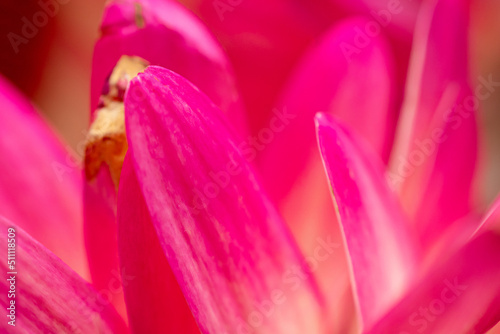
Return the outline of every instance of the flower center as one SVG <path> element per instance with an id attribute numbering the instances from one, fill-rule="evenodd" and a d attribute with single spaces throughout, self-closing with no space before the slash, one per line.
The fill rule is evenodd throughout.
<path id="1" fill-rule="evenodd" d="M 114 184 L 117 190 L 123 163 L 128 146 L 125 129 L 124 98 L 125 92 L 130 81 L 147 67 L 148 63 L 144 60 L 138 57 L 122 56 L 113 70 L 103 90 L 94 119 L 90 126 L 86 141 L 84 167 L 87 180 L 91 180 L 96 177 L 102 164 L 106 162 Z"/>

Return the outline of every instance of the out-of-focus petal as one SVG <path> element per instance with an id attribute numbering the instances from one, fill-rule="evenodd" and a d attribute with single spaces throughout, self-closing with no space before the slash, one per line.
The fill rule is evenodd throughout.
<path id="1" fill-rule="evenodd" d="M 361 19 L 351 19 L 340 24 L 327 32 L 320 42 L 312 48 L 301 61 L 283 92 L 274 118 L 268 126 L 275 134 L 269 144 L 263 130 L 259 140 L 265 144 L 260 166 L 270 191 L 275 198 L 280 199 L 292 188 L 294 182 L 308 164 L 311 153 L 316 151 L 314 124 L 314 116 L 317 112 L 324 111 L 335 115 L 370 142 L 378 153 L 386 160 L 391 147 L 396 115 L 394 102 L 393 63 L 385 41 L 382 36 L 371 37 L 359 35 L 368 21 Z"/>
<path id="2" fill-rule="evenodd" d="M 396 200 L 385 181 L 383 165 L 373 152 L 338 123 L 324 114 L 320 114 L 316 117 L 319 144 L 327 174 L 331 183 L 334 200 L 343 231 L 353 276 L 353 284 L 362 318 L 363 328 L 369 328 L 401 295 L 412 281 L 416 270 L 418 250 L 409 230 L 407 223 Z"/>
<path id="3" fill-rule="evenodd" d="M 1 290 L 0 304 L 6 315 L 0 325 L 2 332 L 31 333 L 126 333 L 127 329 L 122 320 L 106 299 L 106 291 L 97 292 L 94 288 L 80 277 L 58 258 L 42 245 L 29 236 L 26 232 L 0 215 L 0 245 L 7 255 L 8 245 L 15 244 L 15 252 L 9 251 L 10 256 L 16 262 L 1 261 L 1 270 L 5 275 L 0 286 Z M 7 324 L 15 318 L 14 326 Z"/>
<path id="4" fill-rule="evenodd" d="M 478 158 L 478 125 L 476 119 L 475 111 L 466 110 L 467 101 L 475 95 L 471 94 L 462 94 L 450 108 L 444 122 L 439 126 L 431 128 L 433 132 L 443 130 L 442 143 L 434 142 L 436 146 L 435 160 L 429 158 L 429 165 L 422 168 L 432 168 L 430 176 L 426 179 L 425 177 L 420 179 L 420 193 L 416 194 L 422 198 L 415 212 L 411 212 L 415 222 L 419 222 L 422 240 L 426 243 L 439 237 L 439 233 L 471 213 L 472 208 L 471 197 Z M 415 193 L 401 194 L 406 197 L 407 201 L 411 202 Z M 421 143 L 430 139 L 434 141 L 432 132 Z"/>
<path id="5" fill-rule="evenodd" d="M 500 232 L 500 197 L 498 197 L 482 217 L 474 215 L 467 217 L 466 221 L 455 224 L 446 230 L 426 251 L 425 258 L 421 266 L 421 270 L 430 270 L 437 265 L 434 263 L 441 261 L 440 259 L 448 259 L 461 250 L 472 239 L 489 231 L 493 231 Z"/>
<path id="6" fill-rule="evenodd" d="M 401 182 L 400 197 L 403 205 L 410 217 L 418 233 L 423 244 L 430 245 L 441 238 L 449 229 L 460 229 L 467 230 L 475 228 L 473 220 L 466 218 L 471 212 L 471 202 L 472 182 L 476 168 L 478 151 L 477 124 L 474 113 L 464 109 L 464 101 L 473 96 L 465 94 L 458 85 L 451 84 L 436 112 L 437 119 L 433 121 L 427 133 L 415 141 L 411 150 L 405 158 L 399 157 L 399 162 L 395 171 L 390 172 L 389 180 L 396 185 Z"/>
<path id="7" fill-rule="evenodd" d="M 90 271 L 93 285 L 98 289 L 107 289 L 113 292 L 109 296 L 114 306 L 121 316 L 126 318 L 126 308 L 121 285 L 122 276 L 127 277 L 128 268 L 119 266 L 116 213 L 117 199 L 116 189 L 113 183 L 108 169 L 103 165 L 99 171 L 95 180 L 90 181 L 86 180 L 83 186 L 83 196 L 84 206 L 83 211 L 85 242 L 89 264 Z"/>
<path id="8" fill-rule="evenodd" d="M 31 95 L 39 85 L 40 81 L 47 59 L 52 44 L 54 29 L 56 25 L 52 18 L 48 19 L 46 23 L 42 27 L 38 27 L 33 20 L 34 14 L 38 20 L 41 19 L 41 15 L 37 14 L 41 9 L 39 1 L 35 0 L 20 1 L 14 0 L 5 0 L 0 3 L 0 35 L 4 37 L 0 40 L 0 73 L 10 80 L 25 93 Z"/>
<path id="9" fill-rule="evenodd" d="M 467 1 L 431 1 L 423 8 L 417 25 L 409 76 L 406 91 L 406 97 L 391 162 L 390 175 L 391 182 L 400 190 L 403 206 L 417 228 L 423 242 L 427 244 L 431 243 L 454 222 L 466 216 L 471 211 L 470 202 L 471 185 L 477 161 L 477 134 L 475 112 L 477 98 L 470 91 L 468 84 L 467 41 Z"/>
<path id="10" fill-rule="evenodd" d="M 396 154 L 404 154 L 414 139 L 426 134 L 440 102 L 450 83 L 456 82 L 460 84 L 466 84 L 468 76 L 467 47 L 467 33 L 468 21 L 467 0 L 454 1 L 450 0 L 432 0 L 423 5 L 418 18 L 413 43 L 405 99 L 398 131 Z"/>
<path id="11" fill-rule="evenodd" d="M 394 98 L 393 63 L 383 36 L 360 38 L 368 21 L 364 19 L 351 19 L 331 28 L 318 43 L 313 45 L 300 62 L 284 90 L 274 114 L 267 127 L 258 133 L 256 145 L 250 146 L 256 151 L 263 149 L 259 165 L 266 187 L 276 201 L 304 254 L 312 254 L 317 246 L 317 239 L 328 235 L 336 242 L 341 243 L 341 234 L 336 219 L 330 192 L 315 139 L 314 116 L 318 111 L 326 111 L 341 118 L 368 140 L 382 157 L 387 159 L 392 140 L 396 116 Z M 328 260 L 320 263 L 317 272 L 318 282 L 328 299 L 333 302 L 331 318 L 341 321 L 352 321 L 352 311 L 341 297 L 349 289 L 346 259 L 342 249 L 338 249 Z M 346 311 L 348 315 L 338 313 Z"/>
<path id="12" fill-rule="evenodd" d="M 84 278 L 88 278 L 88 268 L 83 239 L 81 211 L 82 210 L 81 181 L 80 170 L 71 153 L 65 149 L 59 140 L 29 102 L 4 79 L 0 77 L 0 104 L 3 108 L 0 112 L 0 214 L 11 220 L 15 221 L 32 236 L 64 261 Z"/>
<path id="13" fill-rule="evenodd" d="M 246 133 L 246 119 L 235 83 L 230 65 L 221 48 L 210 33 L 197 18 L 174 1 L 142 0 L 119 0 L 108 3 L 105 9 L 101 26 L 101 37 L 95 45 L 92 75 L 92 90 L 91 105 L 93 112 L 97 106 L 99 97 L 109 75 L 119 59 L 122 55 L 139 56 L 152 64 L 168 68 L 182 75 L 191 81 L 212 99 L 214 103 L 227 113 L 231 121 L 241 132 Z"/>
<path id="14" fill-rule="evenodd" d="M 439 334 L 456 333 L 483 333 L 495 325 L 500 319 L 500 268 L 498 264 L 498 259 L 500 255 L 500 236 L 497 232 L 485 231 L 480 233 L 469 243 L 453 256 L 441 258 L 420 283 L 410 289 L 408 295 L 399 303 L 367 333 L 435 333 Z"/>
<path id="15" fill-rule="evenodd" d="M 338 224 L 336 215 L 327 178 L 324 172 L 318 151 L 314 158 L 297 183 L 285 200 L 281 203 L 281 210 L 303 254 L 314 258 L 322 241 L 328 241 L 332 246 L 332 251 L 328 257 L 321 257 L 321 261 L 317 261 L 314 271 L 319 287 L 326 300 L 325 310 L 331 320 L 334 332 L 347 333 L 352 331 L 357 322 L 354 301 L 352 292 L 347 259 L 345 250 L 342 246 L 342 233 Z"/>
<path id="16" fill-rule="evenodd" d="M 183 0 L 182 2 L 196 13 L 207 25 L 224 47 L 234 67 L 241 93 L 248 111 L 250 128 L 254 136 L 267 125 L 276 99 L 294 66 L 302 54 L 313 41 L 319 35 L 344 14 L 339 8 L 326 1 L 319 3 L 308 0 L 291 1 L 287 0 L 268 1 L 264 0 L 234 0 L 230 1 L 220 0 Z"/>
<path id="17" fill-rule="evenodd" d="M 135 221 L 129 216 L 126 204 L 141 194 L 127 191 L 124 184 L 119 190 L 119 228 L 133 232 L 132 228 L 148 230 L 152 222 L 154 232 L 202 332 L 207 333 L 221 333 L 239 331 L 254 331 L 260 333 L 286 333 L 323 332 L 324 321 L 314 279 L 301 259 L 284 224 L 262 190 L 251 168 L 238 149 L 238 143 L 228 130 L 224 115 L 206 96 L 179 75 L 156 66 L 151 66 L 132 81 L 125 99 L 126 125 L 129 151 L 140 189 L 145 201 L 151 221 Z M 130 245 L 133 239 L 138 251 L 144 246 L 146 232 L 124 234 L 120 233 L 120 241 Z M 157 300 L 156 307 L 168 304 L 168 300 Z M 320 256 L 326 256 L 331 249 L 320 249 Z M 154 288 L 139 294 L 155 293 Z"/>

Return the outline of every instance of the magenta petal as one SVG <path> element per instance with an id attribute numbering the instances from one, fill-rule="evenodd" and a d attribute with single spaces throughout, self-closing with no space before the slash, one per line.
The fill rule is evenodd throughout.
<path id="1" fill-rule="evenodd" d="M 88 278 L 88 269 L 83 240 L 81 211 L 82 207 L 80 170 L 71 152 L 67 151 L 30 103 L 4 79 L 0 77 L 0 104 L 2 108 L 0 114 L 0 214 L 16 222 L 31 235 L 68 264 L 84 278 Z"/>
<path id="2" fill-rule="evenodd" d="M 422 281 L 410 290 L 407 295 L 378 323 L 366 333 L 435 333 L 439 334 L 458 333 L 484 333 L 500 320 L 500 267 L 497 262 L 500 255 L 500 234 L 490 231 L 486 231 L 476 236 L 471 242 L 450 258 L 442 258 Z"/>
<path id="3" fill-rule="evenodd" d="M 383 165 L 373 152 L 367 151 L 368 147 L 359 141 L 342 126 L 326 115 L 320 113 L 316 119 L 319 145 L 326 171 L 331 184 L 334 198 L 346 243 L 353 276 L 353 284 L 364 328 L 369 328 L 401 295 L 412 281 L 416 268 L 416 258 L 418 250 L 412 238 L 406 221 L 396 200 L 385 181 Z"/>
<path id="4" fill-rule="evenodd" d="M 438 239 L 447 230 L 451 228 L 458 228 L 467 229 L 474 226 L 467 223 L 466 216 L 471 213 L 471 196 L 474 176 L 476 169 L 478 150 L 478 135 L 476 118 L 474 114 L 465 110 L 463 104 L 468 95 L 462 94 L 449 105 L 450 112 L 445 120 L 432 127 L 431 131 L 419 142 L 420 148 L 414 148 L 409 155 L 412 159 L 424 157 L 425 162 L 420 166 L 416 166 L 414 173 L 405 179 L 401 194 L 402 200 L 419 232 L 422 242 L 427 245 Z M 437 142 L 433 133 L 442 133 L 441 139 Z M 430 152 L 427 156 L 426 152 Z"/>
<path id="5" fill-rule="evenodd" d="M 360 12 L 372 18 L 376 22 L 391 30 L 394 29 L 398 33 L 407 36 L 412 34 L 415 22 L 416 13 L 418 12 L 419 0 L 415 1 L 404 1 L 368 0 L 353 0 L 349 1 L 337 0 L 329 0 L 338 4 L 338 6 L 347 8 L 351 11 Z"/>
<path id="6" fill-rule="evenodd" d="M 274 139 L 269 144 L 264 146 L 260 166 L 266 182 L 274 198 L 280 199 L 288 192 L 307 166 L 311 152 L 316 152 L 316 145 L 313 119 L 316 113 L 322 111 L 335 115 L 370 142 L 378 153 L 386 160 L 391 146 L 396 116 L 394 100 L 394 66 L 387 44 L 381 35 L 370 39 L 365 47 L 357 48 L 358 31 L 366 25 L 367 21 L 363 19 L 351 19 L 336 26 L 325 34 L 318 45 L 314 45 L 301 61 L 281 96 L 278 108 L 275 112 L 275 120 L 270 122 L 269 127 L 275 134 Z"/>
<path id="7" fill-rule="evenodd" d="M 363 49 L 353 49 L 359 30 L 364 28 L 368 21 L 364 19 L 350 19 L 335 25 L 324 34 L 317 44 L 313 45 L 300 62 L 283 91 L 277 108 L 267 127 L 261 130 L 258 137 L 259 146 L 254 145 L 251 139 L 247 140 L 248 148 L 262 150 L 259 165 L 266 187 L 287 221 L 300 247 L 305 254 L 311 254 L 317 246 L 317 239 L 331 236 L 336 243 L 341 243 L 341 233 L 338 226 L 329 188 L 315 139 L 314 116 L 318 111 L 326 111 L 339 117 L 370 142 L 380 155 L 387 159 L 392 140 L 395 120 L 393 62 L 384 38 L 380 36 L 371 39 Z M 344 252 L 340 248 L 326 261 L 321 263 L 316 272 L 319 286 L 332 304 L 330 316 L 337 321 L 354 323 L 352 317 L 346 315 L 354 312 L 340 296 L 350 293 L 348 270 Z M 343 325 L 337 324 L 339 331 Z M 272 135 L 269 140 L 269 129 Z"/>
<path id="8" fill-rule="evenodd" d="M 256 330 L 263 333 L 321 333 L 324 324 L 314 281 L 305 268 L 284 224 L 264 194 L 251 168 L 237 148 L 238 144 L 229 132 L 222 113 L 206 96 L 179 75 L 159 67 L 151 66 L 131 82 L 130 89 L 125 98 L 126 125 L 130 158 L 159 243 L 195 317 L 203 333 L 218 333 Z M 124 184 L 119 190 L 119 203 L 118 212 L 120 229 L 132 230 L 131 223 L 138 229 L 147 229 L 150 221 L 133 219 L 127 213 L 130 209 L 121 205 L 138 196 L 136 191 L 126 189 Z M 270 310 L 263 311 L 262 304 Z M 140 291 L 152 294 L 156 291 Z M 263 317 L 261 312 L 270 312 Z M 134 240 L 134 234 L 127 237 Z M 325 256 L 326 249 L 320 253 Z M 138 245 L 148 246 L 143 242 Z"/>
<path id="9" fill-rule="evenodd" d="M 133 170 L 133 165 L 128 154 L 123 166 L 120 184 L 119 221 L 124 223 L 120 223 L 118 233 L 121 266 L 126 270 L 123 283 L 130 326 L 133 333 L 173 333 L 198 334 L 199 330 L 195 320 L 165 255 L 153 225 L 141 190 Z M 145 294 L 144 286 L 148 288 Z M 135 279 L 126 279 L 130 276 Z"/>
<path id="10" fill-rule="evenodd" d="M 205 92 L 220 108 L 226 112 L 233 124 L 242 132 L 246 131 L 246 122 L 229 63 L 220 47 L 201 22 L 179 5 L 172 1 L 139 0 L 110 1 L 105 8 L 101 29 L 102 35 L 95 47 L 92 76 L 92 112 L 95 109 L 107 78 L 122 55 L 133 55 L 142 57 L 151 63 L 160 65 L 176 71 L 187 77 Z M 119 272 L 118 261 L 116 228 L 116 195 L 108 171 L 103 168 L 98 173 L 97 180 L 89 182 L 85 185 L 85 203 L 84 210 L 86 241 L 93 283 L 100 288 L 106 288 Z M 119 312 L 124 316 L 125 310 L 122 293 L 113 294 L 113 301 Z"/>
<path id="11" fill-rule="evenodd" d="M 475 215 L 471 215 L 458 224 L 454 224 L 447 229 L 442 234 L 431 247 L 428 248 L 426 254 L 428 262 L 432 263 L 436 262 L 436 259 L 448 258 L 466 245 L 470 240 L 487 231 L 493 231 L 500 232 L 500 197 L 498 197 L 487 211 L 481 219 Z"/>
<path id="12" fill-rule="evenodd" d="M 116 216 L 117 198 L 116 189 L 111 178 L 109 171 L 105 166 L 102 166 L 94 181 L 85 180 L 83 187 L 83 215 L 84 221 L 85 243 L 93 285 L 98 289 L 113 289 L 113 293 L 110 297 L 112 303 L 122 317 L 126 319 L 126 308 L 121 285 L 121 276 L 127 272 L 127 268 L 120 268 L 119 264 L 117 238 L 117 220 Z"/>
<path id="13" fill-rule="evenodd" d="M 152 64 L 168 68 L 184 76 L 194 83 L 214 101 L 228 116 L 237 129 L 245 133 L 246 129 L 246 119 L 235 84 L 230 65 L 221 48 L 210 33 L 197 18 L 174 1 L 140 0 L 122 0 L 108 2 L 104 13 L 101 28 L 102 36 L 95 45 L 92 75 L 92 93 L 91 106 L 94 111 L 107 77 L 111 72 L 121 55 L 140 56 Z"/>
<path id="14" fill-rule="evenodd" d="M 330 25 L 345 14 L 328 2 L 277 0 L 272 1 L 262 0 L 233 0 L 229 1 L 221 0 L 182 0 L 180 1 L 193 10 L 207 25 L 224 47 L 234 67 L 243 98 L 247 107 L 249 121 L 252 134 L 256 135 L 262 128 L 267 127 L 273 106 L 279 93 L 300 56 L 321 32 L 327 29 Z"/>
<path id="15" fill-rule="evenodd" d="M 416 29 L 406 95 L 399 126 L 395 150 L 391 159 L 391 181 L 400 189 L 403 206 L 415 225 L 424 243 L 430 244 L 455 222 L 470 213 L 470 193 L 477 160 L 477 134 L 474 101 L 478 99 L 470 91 L 468 84 L 467 39 L 468 15 L 468 1 L 464 0 L 456 1 L 445 0 L 441 1 L 430 1 L 422 10 Z"/>
<path id="16" fill-rule="evenodd" d="M 32 238 L 19 227 L 0 215 L 0 246 L 5 252 L 6 260 L 1 262 L 1 269 L 4 274 L 1 285 L 1 293 L 0 302 L 4 315 L 0 328 L 2 333 L 127 333 L 126 325 L 110 305 L 106 299 L 110 291 L 103 291 L 99 293 L 46 248 Z M 15 263 L 7 263 L 7 246 L 15 243 Z M 5 311 L 14 301 L 16 319 L 14 328 L 6 322 L 13 320 L 6 314 L 12 314 L 11 310 Z"/>
<path id="17" fill-rule="evenodd" d="M 468 0 L 430 0 L 423 5 L 418 18 L 415 33 L 406 88 L 406 98 L 404 102 L 398 134 L 398 143 L 396 155 L 403 154 L 414 139 L 426 134 L 440 102 L 450 83 L 456 82 L 461 85 L 467 82 L 468 74 L 467 48 L 468 10 Z"/>

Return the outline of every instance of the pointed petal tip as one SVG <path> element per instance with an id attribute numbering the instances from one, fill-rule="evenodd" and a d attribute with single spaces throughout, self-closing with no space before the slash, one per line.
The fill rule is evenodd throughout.
<path id="1" fill-rule="evenodd" d="M 325 119 L 326 115 L 322 112 L 319 112 L 314 115 L 314 125 L 316 126 L 316 130 L 320 130 L 318 129 L 323 125 L 325 125 Z"/>
<path id="2" fill-rule="evenodd" d="M 125 201 L 135 196 L 134 192 L 125 191 L 125 187 L 120 188 L 118 209 L 120 226 L 129 226 L 154 229 L 151 234 L 159 240 L 160 253 L 168 262 L 203 332 L 218 332 L 239 326 L 237 318 L 246 319 L 252 312 L 252 303 L 265 299 L 280 283 L 283 273 L 293 265 L 300 263 L 300 256 L 281 219 L 263 192 L 251 168 L 227 127 L 227 121 L 219 108 L 183 77 L 165 69 L 152 66 L 130 83 L 130 88 L 125 97 L 126 126 L 131 163 L 145 202 L 144 210 L 152 221 L 136 219 L 120 210 L 128 206 Z M 289 319 L 293 319 L 298 334 L 311 324 L 321 324 L 321 306 L 323 302 L 314 280 L 301 283 L 301 289 L 289 295 L 290 302 L 273 316 L 273 320 L 262 324 L 262 332 L 290 333 Z M 213 183 L 213 175 L 227 179 L 227 183 L 218 185 L 216 192 L 207 192 L 207 186 Z M 134 89 L 143 94 L 145 103 L 133 100 Z M 135 238 L 140 239 L 140 235 L 129 233 Z"/>
<path id="3" fill-rule="evenodd" d="M 339 140 L 343 142 L 353 140 L 352 135 L 354 131 L 350 131 L 351 129 L 338 117 L 334 115 L 329 114 L 325 112 L 319 112 L 314 116 L 317 132 L 318 140 L 320 144 L 320 151 L 325 150 L 333 144 L 340 145 L 338 141 Z M 354 138 L 356 144 L 365 147 L 366 141 L 362 138 L 355 135 Z M 322 137 L 333 136 L 338 139 L 332 144 L 332 138 L 324 139 Z"/>
<path id="4" fill-rule="evenodd" d="M 335 131 L 336 132 L 342 131 L 343 126 L 342 125 L 342 120 L 336 116 L 334 115 L 329 114 L 326 112 L 318 112 L 314 117 L 316 128 L 318 132 L 318 134 L 321 129 L 331 129 Z"/>
<path id="5" fill-rule="evenodd" d="M 367 326 L 372 323 L 397 300 L 408 285 L 414 272 L 418 250 L 407 227 L 405 216 L 385 181 L 382 161 L 377 160 L 377 155 L 357 136 L 330 115 L 319 114 L 315 119 L 318 125 L 318 139 L 325 169 L 329 178 L 348 252 L 352 268 L 352 279 L 363 322 Z"/>
<path id="6" fill-rule="evenodd" d="M 327 125 L 328 123 L 328 121 L 326 113 L 322 112 L 317 112 L 314 117 L 316 128 L 318 128 L 321 126 Z"/>

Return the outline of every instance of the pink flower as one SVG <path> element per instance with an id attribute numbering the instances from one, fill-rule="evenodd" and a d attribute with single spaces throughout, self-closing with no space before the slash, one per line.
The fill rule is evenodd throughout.
<path id="1" fill-rule="evenodd" d="M 202 2 L 194 7 L 218 37 L 241 33 L 250 34 L 226 54 L 206 27 L 178 3 L 159 0 L 116 0 L 106 4 L 100 36 L 94 51 L 91 101 L 92 111 L 82 170 L 33 108 L 4 78 L 0 82 L 0 151 L 4 161 L 0 166 L 0 241 L 8 255 L 1 268 L 6 274 L 0 300 L 8 318 L 0 326 L 6 332 L 15 328 L 21 332 L 190 333 L 485 333 L 500 321 L 500 198 L 481 216 L 470 204 L 478 156 L 478 105 L 499 83 L 483 76 L 473 90 L 470 85 L 467 54 L 468 1 L 435 0 L 424 3 L 416 20 L 405 93 L 397 85 L 404 77 L 391 49 L 413 31 L 412 9 L 384 8 L 376 1 L 355 1 L 350 7 L 338 1 L 286 2 Z M 326 29 L 331 17 L 319 8 L 341 8 L 379 15 L 398 15 L 393 27 L 371 34 L 375 18 L 353 17 Z M 265 4 L 271 13 L 289 12 L 269 27 L 229 16 L 236 9 L 269 16 L 256 9 Z M 280 42 L 285 56 L 266 84 L 262 77 L 280 54 L 266 52 L 266 44 Z M 306 51 L 283 86 L 286 74 L 309 40 L 324 29 L 322 37 Z M 256 57 L 255 73 L 239 64 L 240 57 Z M 252 119 L 247 127 L 247 116 L 260 107 L 269 110 Z M 294 20 L 302 20 L 311 26 L 297 26 Z M 291 33 L 281 40 L 284 28 Z M 316 26 L 309 17 L 319 17 Z M 271 101 L 281 89 L 277 102 Z"/>

